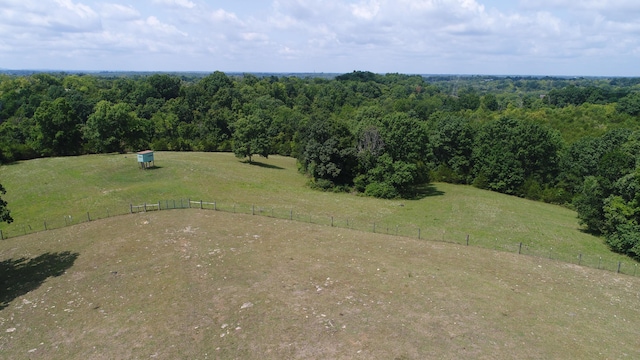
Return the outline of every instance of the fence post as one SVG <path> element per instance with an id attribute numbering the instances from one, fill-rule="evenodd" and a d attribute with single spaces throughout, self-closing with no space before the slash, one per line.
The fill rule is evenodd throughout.
<path id="1" fill-rule="evenodd" d="M 596 268 L 600 269 L 602 259 L 603 258 L 599 257 L 599 260 L 598 267 Z"/>
<path id="2" fill-rule="evenodd" d="M 376 231 L 376 224 L 374 221 L 373 226 L 373 233 L 377 232 Z"/>
<path id="3" fill-rule="evenodd" d="M 191 201 L 189 197 L 188 200 L 188 208 L 191 208 Z"/>
<path id="4" fill-rule="evenodd" d="M 335 226 L 334 225 L 334 219 L 332 215 L 331 217 L 331 227 Z"/>
<path id="5" fill-rule="evenodd" d="M 469 246 L 469 234 L 467 234 L 466 237 L 466 246 Z"/>
<path id="6" fill-rule="evenodd" d="M 90 215 L 88 211 L 87 213 L 87 217 L 88 221 L 91 221 Z"/>
<path id="7" fill-rule="evenodd" d="M 290 220 L 292 220 L 293 215 L 293 211 L 291 208 L 290 213 Z"/>
<path id="8" fill-rule="evenodd" d="M 420 241 L 421 237 L 421 230 L 422 229 L 418 228 L 418 238 Z"/>
<path id="9" fill-rule="evenodd" d="M 522 242 L 519 243 L 519 247 L 518 254 L 520 255 L 521 254 L 522 246 Z"/>
<path id="10" fill-rule="evenodd" d="M 578 265 L 581 265 L 581 261 L 582 255 L 580 252 L 579 257 Z"/>
<path id="11" fill-rule="evenodd" d="M 147 205 L 145 201 L 144 206 L 144 212 L 147 212 Z"/>
<path id="12" fill-rule="evenodd" d="M 47 228 L 47 224 L 45 220 L 44 223 L 44 229 L 47 230 L 49 230 Z"/>
<path id="13" fill-rule="evenodd" d="M 200 200 L 200 209 L 203 209 L 203 202 L 204 201 Z"/>
<path id="14" fill-rule="evenodd" d="M 0 228 L 0 240 L 4 240 L 4 238 L 2 230 Z"/>
<path id="15" fill-rule="evenodd" d="M 133 213 L 133 206 L 130 202 L 130 213 Z M 66 217 L 65 218 L 66 220 Z"/>
<path id="16" fill-rule="evenodd" d="M 395 235 L 398 236 L 398 227 L 400 226 L 396 225 L 396 228 Z"/>
<path id="17" fill-rule="evenodd" d="M 252 215 L 255 215 L 255 205 L 252 205 Z"/>
<path id="18" fill-rule="evenodd" d="M 162 210 L 161 209 L 161 200 L 159 200 L 158 203 L 158 211 Z"/>
<path id="19" fill-rule="evenodd" d="M 217 208 L 216 201 L 213 202 L 214 207 L 214 211 L 217 211 Z"/>
<path id="20" fill-rule="evenodd" d="M 618 262 L 617 273 L 620 273 L 621 266 L 621 262 L 620 261 Z"/>

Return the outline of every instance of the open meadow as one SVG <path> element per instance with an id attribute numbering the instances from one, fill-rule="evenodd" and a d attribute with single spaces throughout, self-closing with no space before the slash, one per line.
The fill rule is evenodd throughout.
<path id="1" fill-rule="evenodd" d="M 159 152 L 154 170 L 139 170 L 132 154 L 40 159 L 0 167 L 0 176 L 15 223 L 1 225 L 5 239 L 0 242 L 0 357 L 10 359 L 121 359 L 125 358 L 190 359 L 336 358 L 389 359 L 632 358 L 640 352 L 640 277 L 635 277 L 637 263 L 608 251 L 601 239 L 582 233 L 572 210 L 462 186 L 438 183 L 425 187 L 417 200 L 384 200 L 310 190 L 292 158 L 270 157 L 250 166 L 229 154 Z M 162 211 L 130 213 L 131 205 L 161 203 Z M 191 209 L 164 210 L 180 204 Z"/>
<path id="2" fill-rule="evenodd" d="M 123 359 L 127 358 L 184 359 L 456 359 L 465 358 L 488 359 L 611 359 L 634 358 L 640 351 L 640 278 L 539 258 L 467 246 L 337 228 L 268 217 L 193 209 L 185 209 L 124 215 L 4 240 L 0 249 L 4 285 L 0 315 L 0 357 L 8 359 Z"/>
<path id="3" fill-rule="evenodd" d="M 307 178 L 297 172 L 295 159 L 277 156 L 258 158 L 254 165 L 246 164 L 228 153 L 190 153 L 156 152 L 156 169 L 143 171 L 138 169 L 135 154 L 121 154 L 37 159 L 0 167 L 0 181 L 8 191 L 5 196 L 15 221 L 12 225 L 0 224 L 5 238 L 68 225 L 130 212 L 130 205 L 162 202 L 163 207 L 179 207 L 180 200 L 215 202 L 217 209 L 232 212 L 254 213 L 288 219 L 352 228 L 365 231 L 465 244 L 468 236 L 470 245 L 551 258 L 616 271 L 619 264 L 623 273 L 640 275 L 635 261 L 611 252 L 602 240 L 581 231 L 575 212 L 565 208 L 465 186 L 437 183 L 424 188 L 419 198 L 414 200 L 384 200 L 342 193 L 330 193 L 313 190 L 306 186 Z"/>

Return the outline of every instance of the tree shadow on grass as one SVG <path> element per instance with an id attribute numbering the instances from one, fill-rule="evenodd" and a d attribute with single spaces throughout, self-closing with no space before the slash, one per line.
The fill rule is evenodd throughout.
<path id="1" fill-rule="evenodd" d="M 151 166 L 140 170 L 146 170 L 144 171 L 151 170 L 158 170 L 164 168 L 161 166 L 160 166 L 155 165 Z"/>
<path id="2" fill-rule="evenodd" d="M 437 189 L 435 185 L 431 184 L 422 184 L 416 186 L 411 190 L 413 190 L 411 194 L 408 194 L 403 198 L 411 200 L 419 200 L 427 197 L 440 196 L 444 195 L 446 193 Z"/>
<path id="3" fill-rule="evenodd" d="M 34 258 L 29 259 L 25 258 L 4 260 L 0 262 L 0 310 L 5 308 L 16 298 L 38 288 L 47 278 L 52 277 L 60 276 L 73 265 L 79 254 L 67 251 L 56 253 L 46 253 Z"/>
<path id="4" fill-rule="evenodd" d="M 283 170 L 285 168 L 280 167 L 275 165 L 262 163 L 260 162 L 253 161 L 251 162 L 245 162 L 247 163 L 251 165 L 252 165 L 264 168 L 273 169 Z"/>

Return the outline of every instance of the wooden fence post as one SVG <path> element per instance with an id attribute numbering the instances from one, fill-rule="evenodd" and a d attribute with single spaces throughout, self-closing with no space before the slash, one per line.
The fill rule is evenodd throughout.
<path id="1" fill-rule="evenodd" d="M 44 223 L 44 229 L 47 230 L 49 230 L 47 228 L 47 224 L 45 220 Z"/>
<path id="2" fill-rule="evenodd" d="M 87 217 L 88 221 L 91 221 L 90 215 L 88 211 L 87 213 Z"/>
<path id="3" fill-rule="evenodd" d="M 519 243 L 519 247 L 518 254 L 520 255 L 521 254 L 522 246 L 522 242 Z"/>
<path id="4" fill-rule="evenodd" d="M 466 239 L 466 245 L 469 246 L 469 234 L 467 234 Z"/>
<path id="5" fill-rule="evenodd" d="M 420 241 L 421 237 L 421 230 L 422 229 L 418 228 L 418 238 Z"/>
<path id="6" fill-rule="evenodd" d="M 618 262 L 617 273 L 620 273 L 621 267 L 621 263 L 620 261 Z"/>
<path id="7" fill-rule="evenodd" d="M 0 228 L 0 240 L 4 240 L 4 238 L 2 230 Z"/>

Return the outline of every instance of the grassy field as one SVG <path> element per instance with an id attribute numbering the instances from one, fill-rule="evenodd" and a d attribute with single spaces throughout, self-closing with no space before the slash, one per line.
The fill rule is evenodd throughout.
<path id="1" fill-rule="evenodd" d="M 468 235 L 470 245 L 553 258 L 617 271 L 618 262 L 622 262 L 621 272 L 636 274 L 637 264 L 629 259 L 610 252 L 600 239 L 580 231 L 575 212 L 564 208 L 481 190 L 472 187 L 437 183 L 426 188 L 419 200 L 382 200 L 347 194 L 325 193 L 309 189 L 306 185 L 307 179 L 296 171 L 295 159 L 275 156 L 268 159 L 259 158 L 256 165 L 246 164 L 227 153 L 185 153 L 157 152 L 156 170 L 138 170 L 135 155 L 100 155 L 60 158 L 38 159 L 0 167 L 0 181 L 7 189 L 6 197 L 15 220 L 13 225 L 0 224 L 5 237 L 17 236 L 47 228 L 55 228 L 86 221 L 88 216 L 93 219 L 129 212 L 129 205 L 181 199 L 216 201 L 218 209 L 286 218 L 292 217 L 298 220 L 342 227 L 393 234 L 432 240 L 465 243 Z"/>
<path id="2" fill-rule="evenodd" d="M 0 309 L 0 358 L 11 359 L 290 359 L 515 359 L 620 359 L 636 357 L 640 350 L 639 278 L 568 264 L 563 262 L 474 247 L 357 231 L 273 218 L 194 209 L 184 209 L 119 216 L 0 241 L 0 259 L 2 290 Z"/>

